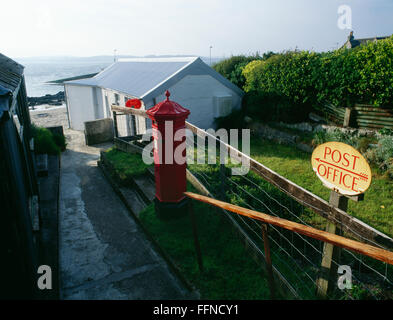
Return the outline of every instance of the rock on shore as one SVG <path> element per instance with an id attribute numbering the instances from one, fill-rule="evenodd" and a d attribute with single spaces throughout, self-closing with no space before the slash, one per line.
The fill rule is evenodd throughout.
<path id="1" fill-rule="evenodd" d="M 33 106 L 45 104 L 56 106 L 62 105 L 65 100 L 64 93 L 64 91 L 60 91 L 57 93 L 52 95 L 48 94 L 44 96 L 38 97 L 29 97 L 27 98 L 28 102 L 28 106 Z"/>

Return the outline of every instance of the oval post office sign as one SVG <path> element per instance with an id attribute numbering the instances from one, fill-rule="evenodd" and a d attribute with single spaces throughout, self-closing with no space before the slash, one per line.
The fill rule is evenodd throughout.
<path id="1" fill-rule="evenodd" d="M 372 176 L 370 166 L 363 156 L 354 148 L 346 144 L 339 142 L 327 142 L 316 147 L 313 152 L 311 161 L 313 169 L 316 174 L 325 186 L 343 195 L 357 195 L 365 192 L 370 186 Z"/>

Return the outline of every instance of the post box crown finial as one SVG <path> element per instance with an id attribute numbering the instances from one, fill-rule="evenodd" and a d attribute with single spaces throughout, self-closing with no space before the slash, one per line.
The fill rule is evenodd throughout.
<path id="1" fill-rule="evenodd" d="M 154 120 L 163 119 L 178 119 L 182 118 L 186 119 L 191 112 L 177 103 L 169 99 L 170 93 L 167 89 L 165 92 L 166 100 L 158 103 L 146 112 L 149 117 Z"/>

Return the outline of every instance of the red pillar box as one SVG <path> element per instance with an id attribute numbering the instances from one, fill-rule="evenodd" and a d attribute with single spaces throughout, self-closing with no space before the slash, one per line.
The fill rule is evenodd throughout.
<path id="1" fill-rule="evenodd" d="M 185 143 L 186 138 L 185 131 L 185 120 L 191 112 L 184 108 L 177 103 L 169 100 L 170 93 L 166 91 L 166 100 L 159 103 L 147 111 L 148 116 L 152 120 L 154 147 L 155 179 L 156 189 L 155 207 L 157 215 L 162 218 L 169 218 L 178 216 L 186 213 L 187 200 L 183 194 L 186 190 L 186 162 L 180 164 L 175 157 L 175 151 L 180 144 Z M 183 156 L 185 160 L 186 151 L 184 146 Z M 175 141 L 175 135 L 180 135 L 180 138 Z"/>

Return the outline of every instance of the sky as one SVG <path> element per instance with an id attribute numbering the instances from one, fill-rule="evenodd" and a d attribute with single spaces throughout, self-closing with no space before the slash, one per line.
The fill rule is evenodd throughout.
<path id="1" fill-rule="evenodd" d="M 0 52 L 12 58 L 44 56 L 82 56 L 113 55 L 115 48 L 117 55 L 190 55 L 209 56 L 211 50 L 212 57 L 226 57 L 239 54 L 249 54 L 257 52 L 292 50 L 296 48 L 303 50 L 326 51 L 334 49 L 345 42 L 351 29 L 358 38 L 390 35 L 393 34 L 393 0 L 237 0 L 60 0 L 9 0 L 1 4 L 0 28 L 1 32 Z M 352 27 L 339 28 L 338 21 L 341 16 L 338 12 L 340 5 L 347 5 L 351 10 Z"/>

